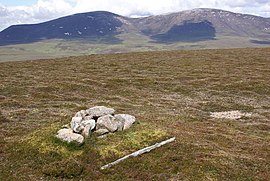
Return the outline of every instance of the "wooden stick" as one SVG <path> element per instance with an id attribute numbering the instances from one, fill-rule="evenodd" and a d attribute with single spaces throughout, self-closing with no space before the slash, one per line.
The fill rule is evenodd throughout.
<path id="1" fill-rule="evenodd" d="M 122 161 L 130 157 L 135 157 L 144 153 L 149 152 L 154 149 L 171 142 L 175 140 L 175 137 L 169 139 L 156 144 L 142 149 L 130 154 L 123 157 L 115 161 L 105 165 L 101 167 L 102 170 L 108 168 L 109 168 L 114 165 L 117 164 Z"/>

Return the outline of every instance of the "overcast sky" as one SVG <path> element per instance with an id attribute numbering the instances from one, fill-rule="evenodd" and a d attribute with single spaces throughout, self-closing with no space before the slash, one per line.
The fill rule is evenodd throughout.
<path id="1" fill-rule="evenodd" d="M 0 31 L 9 26 L 14 24 L 37 23 L 76 13 L 103 10 L 113 12 L 117 14 L 134 17 L 140 16 L 153 15 L 179 11 L 197 8 L 214 8 L 232 11 L 234 12 L 245 13 L 266 17 L 270 17 L 270 0 L 0 0 Z"/>

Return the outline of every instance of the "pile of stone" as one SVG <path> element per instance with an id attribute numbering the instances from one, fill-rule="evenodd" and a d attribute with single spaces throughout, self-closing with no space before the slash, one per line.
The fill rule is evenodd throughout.
<path id="1" fill-rule="evenodd" d="M 119 131 L 125 130 L 131 127 L 136 120 L 134 116 L 126 114 L 114 114 L 116 110 L 103 106 L 97 106 L 88 109 L 79 111 L 75 115 L 72 119 L 69 126 L 58 131 L 56 137 L 63 141 L 65 141 L 69 143 L 72 142 L 79 144 L 83 144 L 85 139 L 94 131 L 98 136 L 104 136 L 105 134 L 112 133 Z"/>

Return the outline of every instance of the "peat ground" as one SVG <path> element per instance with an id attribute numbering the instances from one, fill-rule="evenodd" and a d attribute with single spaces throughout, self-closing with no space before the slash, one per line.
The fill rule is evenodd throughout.
<path id="1" fill-rule="evenodd" d="M 270 48 L 265 48 L 248 49 L 204 50 L 151 52 L 84 56 L 43 60 L 0 63 L 0 180 L 49 180 L 53 179 L 114 180 L 270 180 Z M 59 128 L 63 125 L 69 123 L 71 118 L 77 111 L 99 105 L 115 108 L 117 113 L 127 113 L 136 116 L 137 122 L 131 129 L 110 135 L 100 140 L 93 134 L 83 146 L 68 145 L 57 140 L 54 136 Z M 100 170 L 100 167 L 118 158 L 137 150 L 173 136 L 177 137 L 176 141 L 141 156 L 129 159 L 106 170 Z M 244 117 L 237 120 L 210 118 L 210 112 L 229 111 L 237 110 L 247 113 L 251 113 L 251 117 Z"/>

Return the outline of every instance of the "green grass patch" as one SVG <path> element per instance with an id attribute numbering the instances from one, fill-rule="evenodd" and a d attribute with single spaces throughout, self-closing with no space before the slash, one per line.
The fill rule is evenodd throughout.
<path id="1" fill-rule="evenodd" d="M 61 125 L 59 124 L 51 124 L 50 126 L 42 128 L 28 135 L 24 138 L 21 140 L 21 144 L 23 144 L 25 148 L 26 147 L 32 148 L 37 150 L 42 154 L 46 154 L 52 152 L 54 152 L 60 155 L 64 158 L 76 157 L 81 155 L 83 151 L 83 147 L 79 147 L 75 144 L 68 144 L 57 139 L 55 136 L 57 132 L 61 127 Z"/>
<path id="2" fill-rule="evenodd" d="M 124 131 L 111 134 L 104 138 L 97 138 L 95 134 L 92 134 L 90 138 L 87 138 L 82 146 L 75 144 L 63 142 L 59 140 L 55 137 L 56 133 L 61 127 L 60 123 L 55 123 L 42 128 L 31 133 L 20 140 L 16 147 L 11 148 L 11 154 L 15 157 L 11 160 L 14 162 L 18 155 L 16 154 L 20 153 L 20 157 L 19 161 L 16 161 L 17 167 L 31 158 L 31 162 L 27 163 L 29 169 L 34 170 L 38 169 L 49 178 L 78 178 L 84 174 L 84 170 L 90 167 L 84 162 L 89 162 L 89 158 L 95 158 L 95 166 L 90 169 L 94 170 L 99 170 L 99 166 L 105 162 L 121 157 L 132 152 L 133 152 L 160 141 L 168 137 L 166 131 L 159 129 L 153 129 L 149 124 L 143 123 L 134 125 L 134 128 Z"/>
<path id="3" fill-rule="evenodd" d="M 167 134 L 166 131 L 159 129 L 151 128 L 149 125 L 140 123 L 142 124 L 136 126 L 136 128 L 132 128 L 131 130 L 120 132 L 108 136 L 102 139 L 98 140 L 98 150 L 101 156 L 101 157 L 105 158 L 114 157 L 120 157 L 148 146 L 164 139 L 168 136 L 168 132 Z"/>

